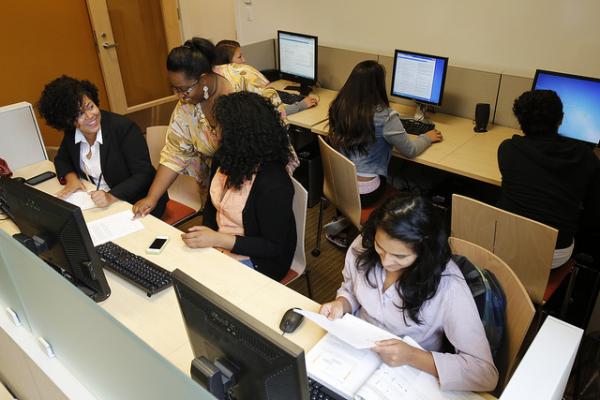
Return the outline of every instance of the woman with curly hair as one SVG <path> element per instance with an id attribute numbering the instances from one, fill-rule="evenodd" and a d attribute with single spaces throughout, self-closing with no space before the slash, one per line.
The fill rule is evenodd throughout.
<path id="1" fill-rule="evenodd" d="M 148 149 L 142 133 L 136 124 L 123 116 L 99 109 L 98 89 L 88 80 L 78 80 L 64 75 L 47 84 L 42 93 L 38 106 L 41 115 L 49 126 L 64 132 L 64 137 L 54 161 L 57 175 L 65 185 L 57 196 L 64 198 L 79 190 L 87 190 L 80 179 L 85 179 L 93 183 L 98 189 L 90 193 L 91 198 L 98 207 L 106 207 L 120 199 L 133 203 L 146 196 L 156 171 L 151 164 Z M 168 198 L 166 194 L 158 198 L 153 215 L 160 217 L 164 210 Z"/>
<path id="2" fill-rule="evenodd" d="M 246 91 L 257 93 L 266 97 L 276 106 L 281 106 L 281 101 L 275 90 L 267 87 L 269 82 L 257 69 L 245 64 L 233 64 L 215 65 L 215 47 L 212 42 L 206 39 L 194 37 L 182 45 L 171 50 L 167 58 L 168 75 L 171 85 L 179 100 L 172 114 L 166 137 L 165 145 L 161 153 L 160 164 L 157 174 L 147 196 L 134 205 L 133 210 L 136 216 L 144 216 L 154 208 L 158 199 L 164 194 L 179 174 L 189 175 L 196 179 L 200 187 L 200 195 L 204 200 L 209 181 L 211 159 L 220 145 L 220 136 L 215 129 L 216 123 L 214 112 L 214 104 L 220 96 L 235 92 Z"/>
<path id="3" fill-rule="evenodd" d="M 491 391 L 497 385 L 498 374 L 478 311 L 470 290 L 459 268 L 451 259 L 447 235 L 441 225 L 441 219 L 431 202 L 418 195 L 404 195 L 390 198 L 372 213 L 362 232 L 352 244 L 346 255 L 342 286 L 338 291 L 336 300 L 322 305 L 320 313 L 331 319 L 341 318 L 344 313 L 351 313 L 398 336 L 409 336 L 422 346 L 422 350 L 395 339 L 379 341 L 373 349 L 385 363 L 393 367 L 409 365 L 437 377 L 443 390 Z M 454 352 L 444 352 L 446 338 L 453 347 Z"/>
<path id="4" fill-rule="evenodd" d="M 524 93 L 514 101 L 513 111 L 525 136 L 516 135 L 500 144 L 498 151 L 498 162 L 502 180 L 500 207 L 508 211 L 530 218 L 559 229 L 552 267 L 557 268 L 569 260 L 574 248 L 574 237 L 579 228 L 582 213 L 586 213 L 589 221 L 600 221 L 600 162 L 589 147 L 582 143 L 559 136 L 558 130 L 563 118 L 563 104 L 556 92 L 549 90 L 532 90 Z"/>
<path id="5" fill-rule="evenodd" d="M 188 247 L 215 247 L 221 249 L 252 268 L 276 280 L 281 280 L 290 268 L 296 245 L 296 234 L 295 221 L 292 207 L 294 188 L 286 167 L 292 157 L 286 130 L 281 121 L 279 113 L 268 100 L 254 93 L 242 92 L 220 97 L 216 104 L 214 111 L 217 128 L 222 137 L 221 148 L 216 152 L 213 168 L 214 173 L 204 211 L 203 226 L 192 227 L 182 237 Z"/>

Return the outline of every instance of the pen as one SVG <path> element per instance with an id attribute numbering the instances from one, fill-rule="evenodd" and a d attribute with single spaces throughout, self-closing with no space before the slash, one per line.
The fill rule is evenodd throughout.
<path id="1" fill-rule="evenodd" d="M 98 178 L 96 185 L 96 191 L 100 190 L 99 189 L 102 177 L 102 173 L 101 173 Z"/>

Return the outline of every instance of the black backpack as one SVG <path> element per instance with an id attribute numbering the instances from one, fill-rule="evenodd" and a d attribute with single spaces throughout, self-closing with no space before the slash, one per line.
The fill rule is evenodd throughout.
<path id="1" fill-rule="evenodd" d="M 458 255 L 453 255 L 452 259 L 459 267 L 470 289 L 478 309 L 491 350 L 492 354 L 495 359 L 503 343 L 506 327 L 505 319 L 506 305 L 506 299 L 503 291 L 501 287 L 493 273 L 483 268 L 479 268 L 471 263 L 466 257 Z"/>

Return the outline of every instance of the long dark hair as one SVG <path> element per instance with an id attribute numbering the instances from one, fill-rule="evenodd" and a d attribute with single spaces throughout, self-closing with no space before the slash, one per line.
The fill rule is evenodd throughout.
<path id="1" fill-rule="evenodd" d="M 381 206 L 372 213 L 362 231 L 362 245 L 364 250 L 358 251 L 356 264 L 359 271 L 364 272 L 368 283 L 371 287 L 376 287 L 374 273 L 377 268 L 382 268 L 380 258 L 375 249 L 375 234 L 378 229 L 382 230 L 393 239 L 399 240 L 409 246 L 418 255 L 413 264 L 405 269 L 395 284 L 396 290 L 403 301 L 403 305 L 397 305 L 403 313 L 406 322 L 406 314 L 419 326 L 422 322 L 418 315 L 424 302 L 432 298 L 436 293 L 442 274 L 451 256 L 447 233 L 443 226 L 441 217 L 430 201 L 421 196 L 412 194 L 407 194 L 390 198 Z"/>
<path id="2" fill-rule="evenodd" d="M 262 164 L 268 162 L 273 162 L 285 167 L 291 158 L 290 142 L 278 112 L 269 100 L 257 94 L 249 92 L 238 92 L 219 97 L 215 104 L 214 113 L 217 124 L 220 129 L 222 137 L 221 145 L 215 156 L 218 160 L 221 171 L 227 176 L 227 186 L 239 189 L 245 180 L 249 180 Z"/>
<path id="3" fill-rule="evenodd" d="M 390 107 L 385 88 L 385 68 L 374 60 L 367 60 L 356 65 L 342 88 L 332 103 L 329 110 L 329 141 L 335 149 L 342 149 L 348 152 L 366 153 L 368 145 L 375 141 L 374 114 L 378 107 Z"/>
<path id="4" fill-rule="evenodd" d="M 167 70 L 173 72 L 181 72 L 185 73 L 186 77 L 190 79 L 198 79 L 202 74 L 211 73 L 215 58 L 215 46 L 210 40 L 198 37 L 194 37 L 188 40 L 181 46 L 172 49 L 169 53 L 167 59 Z"/>
<path id="5" fill-rule="evenodd" d="M 227 64 L 231 63 L 236 50 L 241 47 L 239 42 L 232 40 L 222 40 L 217 43 L 215 50 L 215 65 Z"/>

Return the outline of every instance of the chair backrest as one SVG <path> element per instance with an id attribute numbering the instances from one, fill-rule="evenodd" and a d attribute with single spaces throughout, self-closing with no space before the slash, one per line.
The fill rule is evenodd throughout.
<path id="1" fill-rule="evenodd" d="M 327 144 L 323 138 L 319 136 L 319 143 L 324 175 L 323 192 L 324 196 L 356 227 L 360 229 L 361 208 L 360 197 L 358 190 L 357 183 L 356 167 L 350 160 Z"/>
<path id="2" fill-rule="evenodd" d="M 453 254 L 458 254 L 466 257 L 476 266 L 486 269 L 494 274 L 504 292 L 506 299 L 506 330 L 504 342 L 495 361 L 500 374 L 499 389 L 505 386 L 516 366 L 516 359 L 535 313 L 535 309 L 525 288 L 513 270 L 499 257 L 482 247 L 473 243 L 454 237 L 450 237 L 449 242 Z"/>
<path id="3" fill-rule="evenodd" d="M 203 205 L 198 183 L 193 177 L 182 175 L 180 174 L 168 190 L 169 196 L 173 199 L 196 210 L 201 209 Z M 150 155 L 152 165 L 157 169 L 160 161 L 160 153 L 165 144 L 167 126 L 152 126 L 147 128 L 146 133 L 146 140 Z"/>
<path id="4" fill-rule="evenodd" d="M 297 238 L 296 248 L 292 262 L 291 269 L 296 272 L 299 276 L 304 273 L 306 266 L 305 241 L 305 232 L 307 211 L 308 191 L 295 179 L 291 177 L 294 188 L 293 210 L 295 219 Z"/>
<path id="5" fill-rule="evenodd" d="M 545 290 L 548 282 L 556 240 L 558 233 L 556 229 L 535 221 L 464 196 L 454 194 L 452 198 L 452 210 L 451 233 L 453 237 L 463 239 L 476 244 L 492 252 L 506 262 L 517 275 L 527 290 L 533 302 L 537 304 L 542 304 Z"/>

